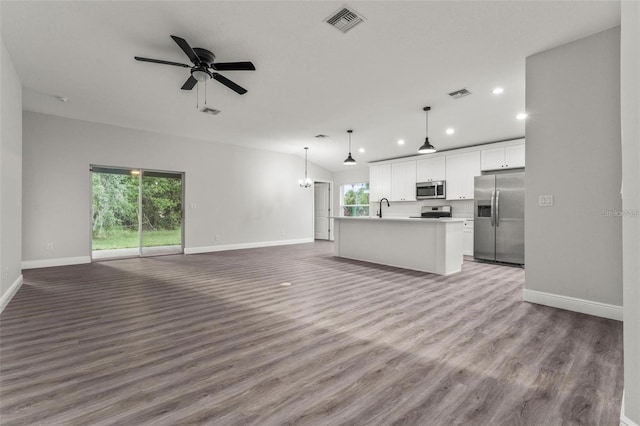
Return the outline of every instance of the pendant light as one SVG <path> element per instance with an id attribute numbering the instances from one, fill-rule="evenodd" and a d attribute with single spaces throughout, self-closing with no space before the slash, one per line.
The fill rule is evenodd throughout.
<path id="1" fill-rule="evenodd" d="M 349 135 L 349 150 L 348 157 L 344 160 L 343 164 L 346 165 L 354 165 L 356 164 L 356 160 L 354 159 L 353 158 L 351 154 L 351 135 L 353 131 L 354 130 L 347 130 L 347 131 Z"/>
<path id="2" fill-rule="evenodd" d="M 426 136 L 424 144 L 418 149 L 418 153 L 423 154 L 429 153 L 433 153 L 437 151 L 435 147 L 434 146 L 430 144 L 428 136 L 428 112 L 431 108 L 432 107 L 427 106 L 422 109 L 425 111 L 426 119 Z"/>
<path id="3" fill-rule="evenodd" d="M 311 187 L 313 183 L 311 179 L 308 177 L 307 172 L 307 157 L 308 147 L 305 147 L 305 175 L 304 179 L 305 180 L 301 179 L 298 180 L 299 186 L 303 188 L 307 188 Z"/>

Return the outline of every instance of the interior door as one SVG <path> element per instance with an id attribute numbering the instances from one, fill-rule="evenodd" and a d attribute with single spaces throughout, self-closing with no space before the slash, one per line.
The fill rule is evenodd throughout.
<path id="1" fill-rule="evenodd" d="M 329 240 L 330 238 L 330 184 L 327 182 L 316 182 L 314 185 L 314 239 Z"/>
<path id="2" fill-rule="evenodd" d="M 525 189 L 524 173 L 496 174 L 496 260 L 498 261 L 519 264 L 524 264 L 524 203 Z"/>
<path id="3" fill-rule="evenodd" d="M 474 257 L 479 259 L 488 260 L 495 260 L 495 245 L 496 241 L 495 237 L 494 216 L 495 175 L 475 176 L 474 184 Z"/>
<path id="4" fill-rule="evenodd" d="M 183 253 L 183 173 L 177 173 L 143 170 L 141 175 L 140 196 L 141 203 L 140 208 L 140 239 L 141 255 L 144 256 Z"/>

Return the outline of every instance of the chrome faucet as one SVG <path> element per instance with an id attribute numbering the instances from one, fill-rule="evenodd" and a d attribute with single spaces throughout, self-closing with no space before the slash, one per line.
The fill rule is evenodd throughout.
<path id="1" fill-rule="evenodd" d="M 382 218 L 382 202 L 385 201 L 386 201 L 388 207 L 390 207 L 390 204 L 387 198 L 381 198 L 379 202 L 379 208 L 377 216 L 380 218 Z"/>

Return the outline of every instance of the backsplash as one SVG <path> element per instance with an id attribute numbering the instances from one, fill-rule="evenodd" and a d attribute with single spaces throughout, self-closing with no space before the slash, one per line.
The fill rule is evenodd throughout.
<path id="1" fill-rule="evenodd" d="M 405 201 L 399 202 L 390 202 L 390 208 L 383 202 L 383 217 L 402 217 L 419 216 L 421 211 L 421 206 L 431 206 L 452 205 L 452 216 L 458 218 L 463 218 L 472 219 L 474 216 L 473 212 L 474 204 L 474 200 L 420 200 L 422 201 L 410 202 Z M 370 216 L 375 216 L 379 206 L 378 202 L 370 204 Z"/>

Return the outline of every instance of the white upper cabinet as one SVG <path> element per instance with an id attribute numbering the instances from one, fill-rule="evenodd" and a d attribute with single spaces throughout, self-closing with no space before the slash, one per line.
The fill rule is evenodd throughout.
<path id="1" fill-rule="evenodd" d="M 485 145 L 484 149 L 471 147 L 458 150 L 448 151 L 449 155 L 425 156 L 420 156 L 412 160 L 394 160 L 370 166 L 370 202 L 376 202 L 383 198 L 387 198 L 391 201 L 416 201 L 416 182 L 446 181 L 446 200 L 453 200 L 474 199 L 474 177 L 481 175 L 481 171 L 520 168 L 525 167 L 525 143 L 523 139 L 506 142 L 500 142 L 493 145 Z"/>
<path id="2" fill-rule="evenodd" d="M 386 164 L 382 165 L 374 165 L 370 166 L 370 202 L 378 201 L 382 198 L 391 198 L 391 164 Z"/>
<path id="3" fill-rule="evenodd" d="M 445 172 L 446 168 L 445 156 L 440 156 L 438 157 L 421 159 L 416 161 L 417 182 L 425 182 L 445 180 L 446 176 Z"/>
<path id="4" fill-rule="evenodd" d="M 505 168 L 520 168 L 525 167 L 525 144 L 521 142 L 521 144 L 510 146 L 505 147 Z"/>
<path id="5" fill-rule="evenodd" d="M 475 151 L 460 154 L 446 155 L 446 200 L 474 199 L 474 177 L 481 175 L 480 164 L 480 151 Z"/>
<path id="6" fill-rule="evenodd" d="M 391 201 L 416 201 L 416 161 L 412 160 L 391 164 Z"/>
<path id="7" fill-rule="evenodd" d="M 520 168 L 525 167 L 525 147 L 524 142 L 525 141 L 512 145 L 494 148 L 484 149 L 481 152 L 481 170 L 492 170 L 516 168 Z"/>

